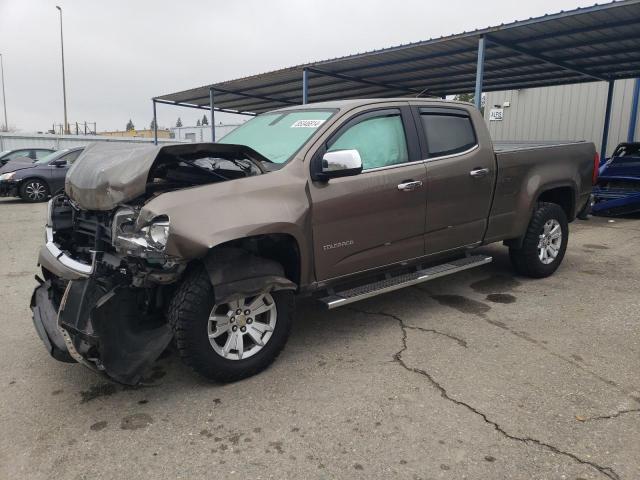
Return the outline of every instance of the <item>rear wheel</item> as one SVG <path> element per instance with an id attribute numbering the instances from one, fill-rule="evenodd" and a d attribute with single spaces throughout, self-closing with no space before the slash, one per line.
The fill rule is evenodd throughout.
<path id="1" fill-rule="evenodd" d="M 523 241 L 520 248 L 510 248 L 510 257 L 513 265 L 517 272 L 523 275 L 535 278 L 542 278 L 553 274 L 562 262 L 567 246 L 569 234 L 567 218 L 563 209 L 557 204 L 539 202 L 533 214 Z"/>
<path id="2" fill-rule="evenodd" d="M 212 286 L 204 268 L 198 268 L 188 275 L 176 292 L 169 308 L 169 322 L 173 326 L 179 353 L 184 362 L 208 379 L 221 382 L 231 382 L 256 374 L 271 364 L 285 345 L 291 328 L 293 311 L 293 292 L 287 291 L 267 292 L 256 296 L 244 297 L 232 301 L 216 303 Z"/>
<path id="3" fill-rule="evenodd" d="M 47 200 L 50 193 L 47 183 L 39 179 L 29 179 L 24 181 L 20 189 L 20 196 L 24 201 L 33 203 Z"/>

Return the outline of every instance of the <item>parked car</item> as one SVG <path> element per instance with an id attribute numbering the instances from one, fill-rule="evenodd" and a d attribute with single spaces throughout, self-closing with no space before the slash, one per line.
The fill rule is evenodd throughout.
<path id="1" fill-rule="evenodd" d="M 215 381 L 235 381 L 267 368 L 285 346 L 294 314 L 294 294 L 315 295 L 329 310 L 382 293 L 489 263 L 493 258 L 474 252 L 475 247 L 501 241 L 508 246 L 513 264 L 518 273 L 537 278 L 549 276 L 561 265 L 567 246 L 570 222 L 590 197 L 596 155 L 593 143 L 494 146 L 480 112 L 470 104 L 445 100 L 406 99 L 348 100 L 289 107 L 260 115 L 230 133 L 219 143 L 160 146 L 90 145 L 69 172 L 64 193 L 50 200 L 45 243 L 38 256 L 43 276 L 31 299 L 34 323 L 49 352 L 57 359 L 81 363 L 125 384 L 135 384 L 175 336 L 180 357 L 200 374 Z"/>
<path id="2" fill-rule="evenodd" d="M 8 161 L 23 158 L 27 158 L 31 160 L 31 163 L 44 157 L 56 151 L 52 149 L 40 148 L 28 148 L 26 149 L 20 149 L 8 150 L 0 152 L 0 167 L 4 166 Z"/>
<path id="3" fill-rule="evenodd" d="M 599 169 L 599 176 L 593 193 L 594 199 L 591 210 L 593 214 L 614 216 L 630 214 L 640 212 L 640 142 L 633 143 L 622 143 L 617 146 L 610 158 L 603 161 Z"/>
<path id="4" fill-rule="evenodd" d="M 52 193 L 57 193 L 63 189 L 65 177 L 69 168 L 82 152 L 85 147 L 77 147 L 54 152 L 34 162 L 27 162 L 18 158 L 10 161 L 0 169 L 0 196 L 6 196 L 19 197 L 28 202 L 39 202 L 47 200 Z"/>

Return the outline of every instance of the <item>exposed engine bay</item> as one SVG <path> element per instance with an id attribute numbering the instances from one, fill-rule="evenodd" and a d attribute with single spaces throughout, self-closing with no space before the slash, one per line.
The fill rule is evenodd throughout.
<path id="1" fill-rule="evenodd" d="M 116 156 L 112 161 L 97 162 L 106 155 L 104 148 L 87 147 L 88 156 L 75 164 L 76 172 L 70 171 L 67 180 L 67 193 L 54 196 L 49 203 L 46 230 L 46 243 L 40 254 L 43 278 L 31 301 L 37 331 L 52 355 L 59 360 L 80 362 L 122 383 L 135 384 L 169 344 L 174 334 L 166 321 L 166 312 L 175 284 L 187 267 L 189 260 L 166 254 L 165 249 L 171 228 L 169 216 L 159 215 L 148 221 L 140 219 L 140 212 L 147 202 L 166 192 L 260 175 L 268 171 L 268 161 L 249 148 L 232 145 L 197 144 L 140 148 L 127 165 Z M 124 176 L 131 180 L 118 190 L 118 180 Z"/>

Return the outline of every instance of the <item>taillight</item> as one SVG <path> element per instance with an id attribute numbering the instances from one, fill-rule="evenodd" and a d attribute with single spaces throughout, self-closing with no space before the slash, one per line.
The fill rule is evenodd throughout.
<path id="1" fill-rule="evenodd" d="M 598 177 L 600 164 L 600 156 L 598 152 L 596 152 L 594 156 L 594 164 L 592 178 L 592 185 L 596 185 Z"/>

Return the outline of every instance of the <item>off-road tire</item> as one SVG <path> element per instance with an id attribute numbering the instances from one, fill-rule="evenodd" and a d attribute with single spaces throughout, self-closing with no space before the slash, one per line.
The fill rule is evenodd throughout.
<path id="1" fill-rule="evenodd" d="M 262 349 L 251 357 L 240 360 L 231 360 L 224 358 L 216 353 L 209 342 L 207 331 L 208 318 L 215 303 L 213 288 L 204 267 L 197 266 L 187 274 L 171 300 L 168 311 L 168 321 L 174 331 L 177 349 L 182 360 L 195 371 L 209 380 L 224 383 L 233 382 L 257 374 L 269 366 L 282 351 L 290 333 L 295 303 L 293 292 L 284 290 L 271 292 L 277 308 L 277 321 L 271 337 Z"/>
<path id="2" fill-rule="evenodd" d="M 534 278 L 542 278 L 547 277 L 554 273 L 561 263 L 565 254 L 569 237 L 569 231 L 567 218 L 563 209 L 558 205 L 553 203 L 539 202 L 536 206 L 531 219 L 521 246 L 520 248 L 511 247 L 509 250 L 511 261 L 516 271 L 522 275 Z M 560 224 L 562 232 L 562 239 L 560 248 L 556 257 L 551 263 L 545 264 L 540 260 L 538 252 L 538 242 L 543 231 L 545 223 L 550 220 L 555 220 Z"/>
<path id="3" fill-rule="evenodd" d="M 45 181 L 37 178 L 32 178 L 24 181 L 20 187 L 19 192 L 20 198 L 24 201 L 30 203 L 37 203 L 46 201 L 49 197 L 50 193 L 49 187 Z M 36 184 L 40 186 L 43 190 L 43 196 L 40 198 L 31 198 L 28 192 L 28 187 L 35 188 Z"/>

